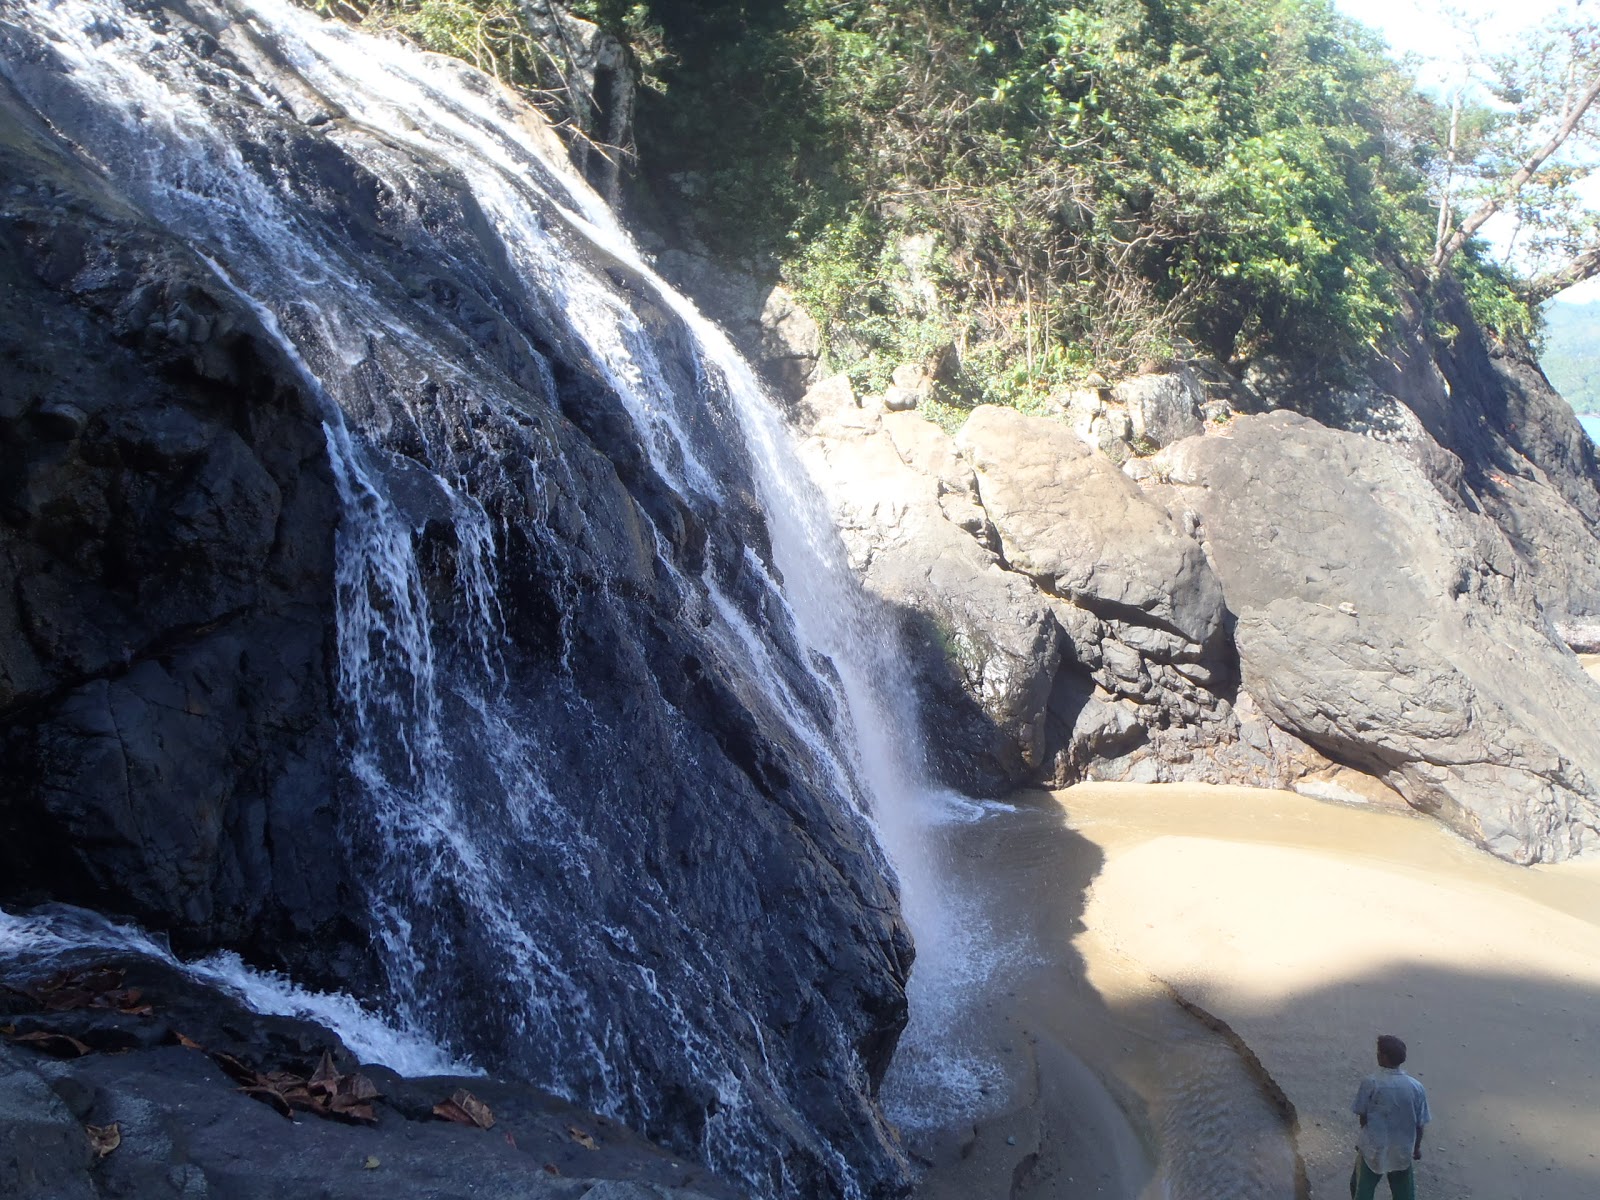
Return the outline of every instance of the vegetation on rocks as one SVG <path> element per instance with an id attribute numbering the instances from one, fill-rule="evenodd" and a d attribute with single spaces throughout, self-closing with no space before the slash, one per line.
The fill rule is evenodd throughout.
<path id="1" fill-rule="evenodd" d="M 639 106 L 644 175 L 657 194 L 693 195 L 699 234 L 718 251 L 769 256 L 823 324 L 832 356 L 866 387 L 881 387 L 893 365 L 954 342 L 980 398 L 1018 402 L 1096 368 L 1118 370 L 1195 345 L 1222 360 L 1315 347 L 1326 360 L 1354 354 L 1385 336 L 1411 263 L 1426 262 L 1433 245 L 1427 146 L 1417 127 L 1439 119 L 1369 35 L 1318 0 L 1204 3 L 1193 0 L 1104 0 L 1071 6 L 1037 0 L 949 3 L 795 0 L 780 5 L 728 0 L 688 18 L 666 3 L 650 8 L 661 43 L 682 53 L 656 64 L 660 89 Z M 1485 301 L 1508 301 L 1509 289 L 1488 275 Z"/>
<path id="2" fill-rule="evenodd" d="M 644 86 L 637 111 L 638 171 L 629 201 L 640 213 L 726 259 L 788 282 L 822 326 L 828 358 L 867 390 L 882 390 L 895 364 L 959 350 L 965 399 L 1028 405 L 1061 384 L 1198 351 L 1228 363 L 1268 354 L 1335 364 L 1359 360 L 1383 341 L 1434 270 L 1455 274 L 1484 324 L 1517 337 L 1537 331 L 1536 284 L 1492 263 L 1475 237 L 1487 209 L 1562 215 L 1571 205 L 1557 196 L 1583 173 L 1560 153 L 1527 163 L 1549 143 L 1529 102 L 1579 71 L 1590 46 L 1575 35 L 1536 78 L 1525 63 L 1502 72 L 1509 90 L 1489 103 L 1421 95 L 1371 32 L 1337 14 L 1328 0 L 577 0 L 571 10 L 613 32 L 631 48 Z M 539 4 L 492 0 L 321 0 L 475 62 L 550 99 L 559 68 L 515 29 L 549 19 Z M 1576 255 L 1584 232 L 1568 220 L 1566 237 Z"/>

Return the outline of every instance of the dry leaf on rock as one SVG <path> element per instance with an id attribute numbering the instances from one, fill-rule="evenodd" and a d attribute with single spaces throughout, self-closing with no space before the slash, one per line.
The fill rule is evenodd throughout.
<path id="1" fill-rule="evenodd" d="M 257 1072 L 229 1054 L 215 1052 L 209 1056 L 232 1078 L 241 1085 L 241 1091 L 270 1105 L 292 1119 L 292 1108 L 322 1116 L 363 1124 L 374 1124 L 378 1118 L 370 1103 L 381 1094 L 369 1078 L 361 1074 L 339 1075 L 333 1066 L 331 1057 L 326 1051 L 310 1079 L 287 1071 Z"/>
<path id="2" fill-rule="evenodd" d="M 85 1125 L 85 1131 L 97 1159 L 103 1159 L 119 1147 L 122 1139 L 119 1124 L 114 1123 L 104 1126 Z"/>
<path id="3" fill-rule="evenodd" d="M 460 1124 L 469 1124 L 485 1130 L 491 1128 L 495 1122 L 490 1107 L 464 1089 L 458 1089 L 449 1099 L 434 1106 L 433 1113 L 442 1119 Z"/>
<path id="4" fill-rule="evenodd" d="M 181 1032 L 173 1031 L 172 1037 L 176 1044 L 184 1048 L 194 1050 L 203 1050 L 204 1049 L 200 1044 L 189 1038 Z"/>
<path id="5" fill-rule="evenodd" d="M 222 1052 L 211 1052 L 209 1056 L 226 1074 L 236 1082 L 248 1086 L 255 1086 L 261 1079 L 258 1073 L 232 1056 Z"/>
<path id="6" fill-rule="evenodd" d="M 90 1047 L 70 1036 L 56 1032 L 38 1031 L 14 1036 L 14 1042 L 31 1046 L 56 1057 L 67 1058 L 81 1057 L 91 1053 Z"/>
<path id="7" fill-rule="evenodd" d="M 139 1016 L 151 1015 L 153 1008 L 143 1002 L 140 989 L 123 989 L 124 971 L 104 964 L 84 969 L 60 971 L 33 984 L 29 989 L 16 989 L 48 1011 L 74 1011 L 86 1009 L 106 1009 Z"/>
<path id="8" fill-rule="evenodd" d="M 567 1132 L 573 1141 L 587 1149 L 592 1150 L 598 1150 L 597 1142 L 592 1135 L 580 1127 L 573 1125 L 568 1127 Z"/>
<path id="9" fill-rule="evenodd" d="M 363 1165 L 363 1169 L 370 1170 L 378 1169 L 381 1164 L 378 1157 L 369 1155 L 365 1159 Z"/>
<path id="10" fill-rule="evenodd" d="M 287 1119 L 294 1120 L 293 1112 L 287 1099 L 275 1089 L 265 1086 L 245 1086 L 238 1090 L 244 1094 L 269 1105 Z"/>

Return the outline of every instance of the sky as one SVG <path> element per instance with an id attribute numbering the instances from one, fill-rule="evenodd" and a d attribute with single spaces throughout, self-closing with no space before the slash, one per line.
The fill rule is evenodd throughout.
<path id="1" fill-rule="evenodd" d="M 1335 0 L 1335 8 L 1384 34 L 1395 53 L 1415 53 L 1425 59 L 1448 61 L 1458 55 L 1467 35 L 1442 13 L 1450 7 L 1470 13 L 1484 44 L 1492 48 L 1517 32 L 1536 26 L 1564 6 L 1559 0 L 1459 0 L 1454 4 L 1442 4 L 1437 0 Z"/>
<path id="2" fill-rule="evenodd" d="M 1558 0 L 1457 0 L 1452 5 L 1435 0 L 1334 0 L 1336 9 L 1383 34 L 1395 54 L 1413 53 L 1425 61 L 1418 81 L 1424 86 L 1445 84 L 1470 44 L 1470 34 L 1458 21 L 1444 14 L 1448 8 L 1469 13 L 1481 45 L 1493 49 L 1503 46 L 1518 33 L 1533 28 L 1569 4 Z M 1567 303 L 1600 300 L 1600 278 L 1563 293 L 1558 299 Z M 1486 226 L 1484 233 L 1493 242 L 1496 231 Z"/>

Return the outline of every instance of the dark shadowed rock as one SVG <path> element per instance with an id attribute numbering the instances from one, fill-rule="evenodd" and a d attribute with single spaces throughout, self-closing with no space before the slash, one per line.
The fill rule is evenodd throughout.
<path id="1" fill-rule="evenodd" d="M 1402 450 L 1285 413 L 1236 419 L 1229 436 L 1189 440 L 1167 453 L 1166 462 L 1180 494 L 1202 517 L 1201 532 L 1233 613 L 1244 685 L 1271 720 L 1335 759 L 1380 775 L 1409 800 L 1500 856 L 1523 862 L 1561 859 L 1592 845 L 1600 829 L 1600 691 L 1540 614 L 1532 582 L 1501 529 L 1445 490 Z"/>
<path id="2" fill-rule="evenodd" d="M 135 958 L 113 963 L 140 992 L 142 1014 L 32 1011 L 22 992 L 0 993 L 0 1014 L 21 1034 L 44 1028 L 77 1038 L 90 1049 L 84 1057 L 55 1057 L 23 1041 L 0 1039 L 0 1189 L 17 1200 L 83 1200 L 121 1196 L 160 1200 L 206 1195 L 255 1200 L 294 1200 L 317 1195 L 425 1195 L 442 1200 L 599 1200 L 734 1200 L 740 1194 L 699 1166 L 606 1118 L 529 1087 L 479 1075 L 403 1078 L 381 1064 L 362 1064 L 331 1031 L 308 1020 L 254 1014 L 229 994 L 203 987 L 169 966 Z M 243 1091 L 217 1056 L 250 1071 L 311 1077 L 325 1053 L 338 1074 L 363 1074 L 379 1094 L 370 1101 L 372 1121 L 340 1121 L 299 1108 L 290 1117 Z M 441 1120 L 433 1109 L 462 1089 L 486 1106 L 494 1124 L 486 1129 Z M 25 989 L 34 977 L 12 971 L 7 982 Z M 93 1150 L 89 1130 L 102 1131 L 104 1155 Z"/>
<path id="3" fill-rule="evenodd" d="M 875 1095 L 904 1021 L 911 948 L 890 876 L 852 789 L 819 759 L 839 703 L 784 610 L 758 489 L 729 391 L 666 296 L 570 216 L 569 178 L 531 112 L 471 68 L 439 59 L 408 59 L 513 165 L 488 167 L 422 128 L 441 108 L 398 117 L 297 40 L 302 12 L 261 13 L 220 0 L 137 5 L 94 27 L 90 60 L 69 61 L 72 40 L 41 27 L 73 17 L 40 4 L 0 28 L 0 691 L 0 902 L 64 899 L 135 918 L 187 949 L 225 947 L 398 1010 L 507 1079 L 564 1089 L 689 1155 L 789 1194 L 902 1194 L 909 1168 Z M 386 51 L 345 30 L 333 56 L 373 80 Z M 96 69 L 110 62 L 148 91 L 136 119 Z M 649 423 L 670 402 L 682 426 L 679 446 Z"/>
<path id="4" fill-rule="evenodd" d="M 102 192 L 105 184 L 63 156 L 31 116 L 9 103 L 0 105 L 0 167 L 14 184 L 0 209 L 0 389 L 8 399 L 0 430 L 0 767 L 8 781 L 0 800 L 0 868 L 6 893 L 108 903 L 195 943 L 233 942 L 262 950 L 340 926 L 340 872 L 305 873 L 301 840 L 331 839 L 335 731 L 329 675 L 335 493 L 325 465 L 320 418 L 299 377 L 248 311 L 180 244 L 136 220 Z"/>

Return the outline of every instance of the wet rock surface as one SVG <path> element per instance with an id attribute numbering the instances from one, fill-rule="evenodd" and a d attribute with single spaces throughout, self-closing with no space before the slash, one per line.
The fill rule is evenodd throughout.
<path id="1" fill-rule="evenodd" d="M 521 1084 L 480 1076 L 402 1078 L 380 1064 L 361 1064 L 333 1033 L 309 1020 L 254 1014 L 227 995 L 200 987 L 175 969 L 135 959 L 113 966 L 137 992 L 141 1013 L 38 1010 L 23 990 L 0 990 L 0 1186 L 17 1200 L 135 1197 L 145 1200 L 205 1195 L 274 1200 L 321 1195 L 467 1197 L 616 1200 L 732 1200 L 740 1194 L 696 1165 L 607 1119 Z M 370 1121 L 339 1121 L 297 1109 L 287 1115 L 241 1089 L 220 1063 L 224 1059 L 258 1070 L 312 1074 L 325 1054 L 340 1072 L 361 1073 L 378 1089 Z M 463 1090 L 486 1107 L 488 1128 L 442 1120 L 434 1107 Z M 79 1040 L 84 1052 L 63 1057 L 22 1039 L 45 1028 Z M 14 989 L 38 982 L 12 972 L 5 981 Z"/>
<path id="2" fill-rule="evenodd" d="M 775 1193 L 897 1195 L 908 1167 L 875 1096 L 906 1015 L 903 988 L 912 957 L 893 882 L 858 807 L 862 800 L 807 730 L 832 728 L 838 703 L 781 609 L 765 521 L 726 385 L 653 283 L 584 233 L 534 117 L 482 76 L 447 60 L 407 60 L 433 101 L 371 97 L 275 24 L 312 18 L 204 2 L 120 7 L 90 28 L 35 29 L 67 15 L 31 9 L 0 29 L 0 268 L 5 278 L 0 429 L 0 903 L 68 900 L 137 919 L 190 950 L 224 946 L 399 1011 L 509 1080 L 566 1091 L 690 1155 Z M 516 164 L 501 174 L 419 122 L 441 112 Z M 341 32 L 364 80 L 386 52 Z M 681 401 L 681 430 L 648 424 L 648 412 Z"/>
<path id="3" fill-rule="evenodd" d="M 130 214 L 16 103 L 0 103 L 0 342 L 0 773 L 0 874 L 6 895 L 107 903 L 192 941 L 263 946 L 330 935 L 341 926 L 341 872 L 309 870 L 312 847 L 335 836 L 330 787 L 336 761 L 330 678 L 334 529 L 338 512 L 317 405 L 254 315 L 227 292 L 186 247 Z"/>

